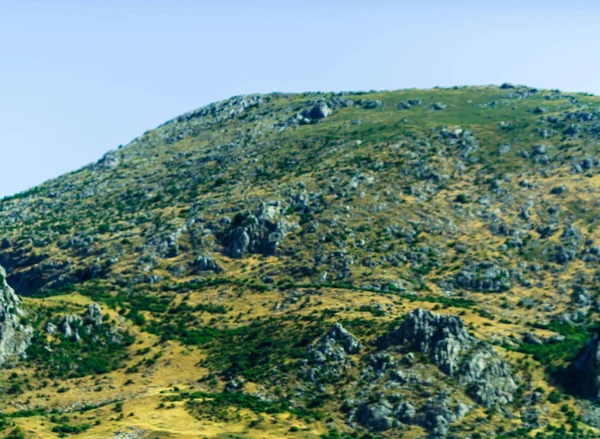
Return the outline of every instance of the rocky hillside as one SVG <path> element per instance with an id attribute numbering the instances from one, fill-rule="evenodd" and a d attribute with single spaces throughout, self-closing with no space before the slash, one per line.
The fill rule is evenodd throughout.
<path id="1" fill-rule="evenodd" d="M 600 437 L 600 357 L 598 350 L 600 231 L 600 97 L 504 84 L 500 86 L 382 92 L 280 94 L 239 96 L 181 115 L 106 155 L 95 163 L 0 202 L 0 262 L 22 303 L 7 285 L 0 287 L 2 322 L 0 338 L 2 432 L 8 437 L 61 437 L 67 435 L 104 438 L 366 438 Z"/>

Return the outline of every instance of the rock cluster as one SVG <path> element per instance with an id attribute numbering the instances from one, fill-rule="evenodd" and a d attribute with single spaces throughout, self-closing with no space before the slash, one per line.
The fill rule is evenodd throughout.
<path id="1" fill-rule="evenodd" d="M 488 261 L 484 261 L 473 265 L 464 269 L 456 275 L 454 281 L 457 287 L 474 291 L 489 292 L 501 292 L 510 289 L 511 285 L 511 275 L 509 271 L 499 267 Z"/>
<path id="2" fill-rule="evenodd" d="M 501 406 L 512 401 L 517 386 L 510 367 L 495 351 L 490 344 L 478 340 L 467 332 L 460 317 L 436 314 L 422 309 L 417 309 L 408 313 L 403 323 L 393 330 L 377 339 L 376 344 L 381 349 L 396 345 L 405 345 L 427 355 L 440 370 L 458 380 L 466 389 L 467 394 L 476 402 L 486 407 Z"/>
<path id="3" fill-rule="evenodd" d="M 83 318 L 78 315 L 72 314 L 65 315 L 58 325 L 58 327 L 51 322 L 46 323 L 46 331 L 50 334 L 55 334 L 59 330 L 61 335 L 75 342 L 81 342 L 80 329 L 84 329 L 87 335 L 92 334 L 96 328 L 101 326 L 103 322 L 103 314 L 101 308 L 96 302 L 88 306 L 85 316 Z"/>
<path id="4" fill-rule="evenodd" d="M 338 379 L 347 369 L 354 365 L 350 357 L 352 355 L 358 354 L 362 348 L 360 341 L 340 324 L 336 323 L 329 332 L 317 341 L 309 350 L 309 355 L 308 370 L 306 374 L 307 379 L 311 381 L 330 381 Z"/>
<path id="5" fill-rule="evenodd" d="M 411 402 L 404 400 L 394 404 L 385 399 L 375 402 L 361 404 L 350 410 L 350 419 L 372 431 L 385 431 L 403 424 L 420 426 L 427 430 L 431 438 L 445 437 L 449 432 L 451 425 L 463 418 L 471 411 L 470 407 L 452 398 L 443 392 L 429 398 L 417 409 Z"/>
<path id="6" fill-rule="evenodd" d="M 287 233 L 294 228 L 294 225 L 288 222 L 282 215 L 282 209 L 277 203 L 271 204 L 267 204 L 263 203 L 259 208 L 258 212 L 254 214 L 247 212 L 241 213 L 235 216 L 226 235 L 224 255 L 234 258 L 241 258 L 250 253 L 256 253 L 266 255 L 270 255 L 274 254 L 277 248 L 282 242 Z"/>

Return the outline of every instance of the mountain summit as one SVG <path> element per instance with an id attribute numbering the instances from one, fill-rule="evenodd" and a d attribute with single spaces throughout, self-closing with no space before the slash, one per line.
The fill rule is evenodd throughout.
<path id="1" fill-rule="evenodd" d="M 181 115 L 106 154 L 99 161 L 0 202 L 0 262 L 20 299 L 5 285 L 0 351 L 10 357 L 2 371 L 3 432 L 10 437 L 61 437 L 72 434 L 101 438 L 322 438 L 461 437 L 600 437 L 598 330 L 599 231 L 600 97 L 506 84 L 498 86 L 399 91 L 246 95 L 234 97 Z"/>

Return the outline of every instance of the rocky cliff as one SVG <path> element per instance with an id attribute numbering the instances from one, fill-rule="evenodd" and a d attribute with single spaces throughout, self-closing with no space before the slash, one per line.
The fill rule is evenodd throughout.
<path id="1" fill-rule="evenodd" d="M 0 366 L 5 365 L 13 361 L 23 358 L 26 351 L 30 344 L 33 332 L 33 328 L 25 323 L 27 314 L 23 308 L 21 301 L 6 281 L 6 272 L 4 268 L 0 266 Z"/>

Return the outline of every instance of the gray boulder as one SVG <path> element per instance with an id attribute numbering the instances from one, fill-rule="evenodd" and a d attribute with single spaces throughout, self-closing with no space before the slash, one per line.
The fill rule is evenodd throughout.
<path id="1" fill-rule="evenodd" d="M 95 303 L 92 304 L 88 306 L 87 315 L 87 321 L 93 325 L 94 326 L 100 326 L 102 323 L 103 314 L 99 304 Z"/>
<path id="2" fill-rule="evenodd" d="M 529 429 L 537 429 L 541 427 L 547 423 L 542 418 L 541 413 L 539 409 L 532 407 L 522 409 L 521 414 L 521 421 L 524 428 Z"/>
<path id="3" fill-rule="evenodd" d="M 486 343 L 479 342 L 477 346 L 463 357 L 463 363 L 460 370 L 457 374 L 458 380 L 466 389 L 466 393 L 476 402 L 486 407 L 503 406 L 513 401 L 513 397 L 518 387 L 513 376 L 512 370 L 508 363 L 501 359 L 492 346 Z"/>
<path id="4" fill-rule="evenodd" d="M 359 406 L 354 415 L 354 419 L 362 426 L 372 431 L 383 431 L 391 429 L 394 425 L 394 422 L 392 414 L 392 406 L 386 401 L 382 401 L 377 403 Z"/>
<path id="5" fill-rule="evenodd" d="M 115 168 L 119 165 L 120 161 L 117 151 L 113 150 L 108 152 L 95 164 L 94 169 L 97 170 L 110 170 Z"/>
<path id="6" fill-rule="evenodd" d="M 453 316 L 444 316 L 421 309 L 417 309 L 408 313 L 405 320 L 400 326 L 376 340 L 377 347 L 384 348 L 394 345 L 409 344 L 418 351 L 429 355 L 433 361 L 441 370 L 449 375 L 453 375 L 458 367 L 462 351 L 470 345 L 473 340 L 464 327 L 460 318 Z"/>
<path id="7" fill-rule="evenodd" d="M 56 325 L 51 322 L 47 322 L 47 323 L 45 326 L 45 330 L 47 334 L 52 335 L 56 334 L 58 329 Z"/>
<path id="8" fill-rule="evenodd" d="M 220 273 L 224 271 L 224 269 L 211 257 L 207 255 L 201 255 L 195 260 L 194 267 L 195 271 L 199 272 L 203 272 L 210 271 L 216 273 Z"/>
<path id="9" fill-rule="evenodd" d="M 429 431 L 431 438 L 444 437 L 449 433 L 450 425 L 455 422 L 463 418 L 468 413 L 469 408 L 463 404 L 456 404 L 452 407 L 452 400 L 446 394 L 441 394 L 428 399 L 420 410 L 415 419 L 416 423 Z"/>
<path id="10" fill-rule="evenodd" d="M 540 339 L 534 334 L 530 332 L 525 332 L 523 335 L 523 342 L 527 344 L 536 345 L 542 345 L 543 343 L 541 339 Z"/>
<path id="11" fill-rule="evenodd" d="M 383 103 L 379 100 L 368 100 L 360 99 L 357 104 L 363 108 L 366 109 L 373 109 L 378 108 L 383 106 Z"/>
<path id="12" fill-rule="evenodd" d="M 303 112 L 303 116 L 314 120 L 318 120 L 323 119 L 327 117 L 331 114 L 331 110 L 325 102 L 321 101 L 316 103 L 311 107 Z"/>
<path id="13" fill-rule="evenodd" d="M 417 412 L 413 404 L 408 401 L 401 401 L 394 409 L 394 417 L 403 423 L 408 424 L 413 422 Z"/>
<path id="14" fill-rule="evenodd" d="M 72 314 L 67 314 L 63 319 L 59 326 L 60 330 L 64 337 L 72 339 L 74 341 L 80 341 L 80 337 L 78 332 L 82 322 L 80 317 L 76 315 Z"/>
<path id="15" fill-rule="evenodd" d="M 575 305 L 582 307 L 586 307 L 590 306 L 592 302 L 592 298 L 590 292 L 585 288 L 579 285 L 573 287 L 572 299 Z"/>

